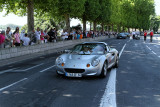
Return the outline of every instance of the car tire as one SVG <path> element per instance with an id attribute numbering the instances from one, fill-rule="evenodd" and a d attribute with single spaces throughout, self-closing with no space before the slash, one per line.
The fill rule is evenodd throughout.
<path id="1" fill-rule="evenodd" d="M 100 76 L 101 78 L 105 78 L 107 76 L 108 70 L 108 66 L 107 62 L 104 62 L 102 70 Z"/>
<path id="2" fill-rule="evenodd" d="M 114 67 L 114 68 L 118 68 L 119 66 L 119 56 L 116 57 L 116 61 Z"/>

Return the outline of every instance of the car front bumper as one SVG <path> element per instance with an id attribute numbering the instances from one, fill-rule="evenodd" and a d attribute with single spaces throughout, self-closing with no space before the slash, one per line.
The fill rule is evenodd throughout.
<path id="1" fill-rule="evenodd" d="M 77 73 L 82 75 L 83 76 L 99 76 L 101 73 L 102 67 L 100 64 L 95 67 L 91 66 L 89 67 L 85 67 L 79 68 L 81 67 L 76 68 L 70 67 L 63 67 L 59 65 L 56 65 L 56 70 L 58 74 L 65 75 L 65 77 L 67 73 Z"/>

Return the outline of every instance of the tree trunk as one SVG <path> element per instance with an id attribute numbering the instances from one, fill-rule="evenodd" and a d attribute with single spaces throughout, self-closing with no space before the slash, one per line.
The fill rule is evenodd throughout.
<path id="1" fill-rule="evenodd" d="M 104 31 L 104 23 L 101 24 L 102 30 L 102 34 Z"/>
<path id="2" fill-rule="evenodd" d="M 128 26 L 128 31 L 130 34 L 130 28 Z"/>
<path id="3" fill-rule="evenodd" d="M 96 21 L 94 21 L 94 31 L 96 31 L 96 25 L 97 27 Z"/>
<path id="4" fill-rule="evenodd" d="M 86 31 L 86 20 L 83 16 L 83 31 Z"/>
<path id="5" fill-rule="evenodd" d="M 90 32 L 92 28 L 92 22 L 90 22 Z"/>
<path id="6" fill-rule="evenodd" d="M 117 25 L 117 32 L 120 32 L 120 27 L 121 26 Z"/>
<path id="7" fill-rule="evenodd" d="M 122 30 L 124 33 L 125 31 L 125 27 L 123 25 Z"/>
<path id="8" fill-rule="evenodd" d="M 114 27 L 112 23 L 112 33 L 114 31 Z"/>
<path id="9" fill-rule="evenodd" d="M 34 1 L 32 0 L 28 0 L 27 13 L 27 17 L 28 29 L 28 33 L 31 33 L 34 29 Z"/>
<path id="10" fill-rule="evenodd" d="M 67 14 L 65 16 L 66 25 L 66 29 L 69 34 L 70 32 L 70 16 L 71 15 Z"/>

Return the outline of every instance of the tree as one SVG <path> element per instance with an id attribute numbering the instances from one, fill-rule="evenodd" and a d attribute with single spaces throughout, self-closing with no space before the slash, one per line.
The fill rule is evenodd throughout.
<path id="1" fill-rule="evenodd" d="M 66 30 L 67 28 L 69 33 L 70 31 L 70 18 L 74 18 L 79 17 L 83 14 L 84 10 L 84 6 L 85 0 L 58 0 L 58 2 L 56 4 L 56 16 L 61 16 L 64 20 L 65 18 L 66 24 Z"/>
<path id="2" fill-rule="evenodd" d="M 86 30 L 86 21 L 90 21 L 94 22 L 96 19 L 100 14 L 100 7 L 99 0 L 86 0 L 85 4 L 84 8 L 85 6 L 85 11 L 83 13 L 82 17 L 79 18 L 82 18 L 83 24 L 83 30 Z M 95 27 L 94 28 L 95 30 Z"/>

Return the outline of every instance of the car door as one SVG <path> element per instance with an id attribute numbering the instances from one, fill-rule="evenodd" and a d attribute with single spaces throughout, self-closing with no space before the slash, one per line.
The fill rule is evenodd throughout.
<path id="1" fill-rule="evenodd" d="M 113 65 L 115 62 L 115 52 L 112 50 L 113 49 L 108 46 L 109 51 L 110 55 L 109 60 L 110 66 L 114 66 Z"/>

